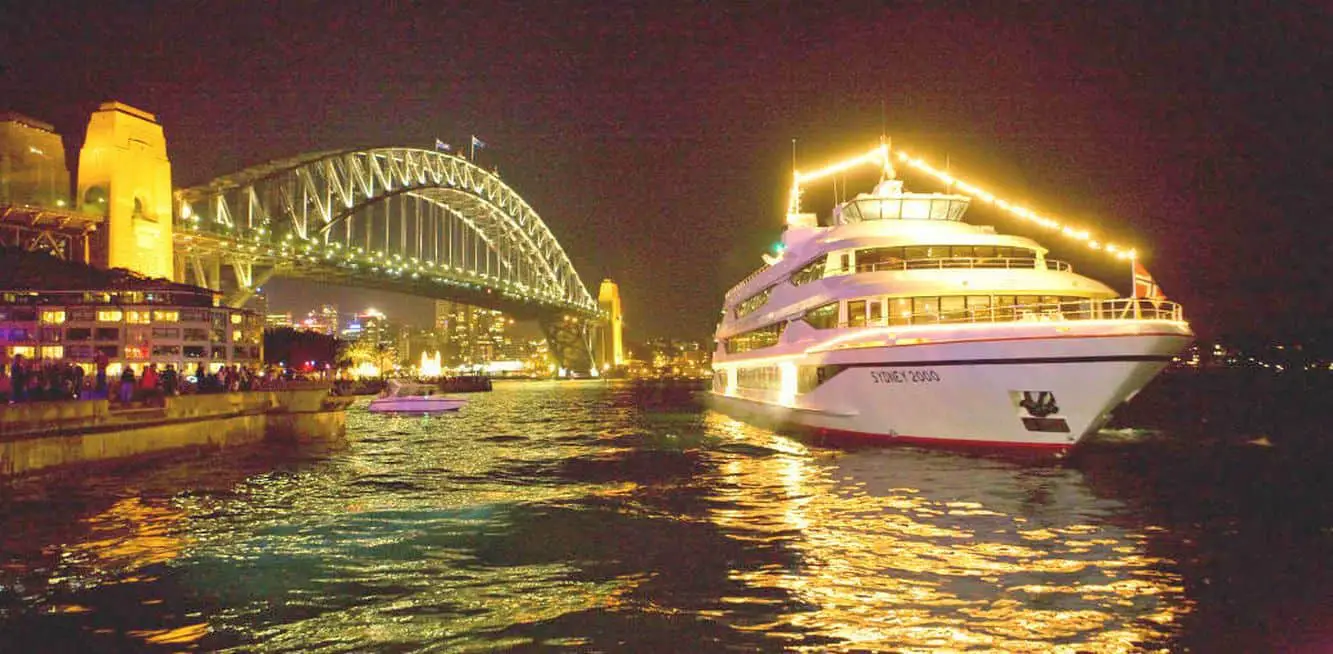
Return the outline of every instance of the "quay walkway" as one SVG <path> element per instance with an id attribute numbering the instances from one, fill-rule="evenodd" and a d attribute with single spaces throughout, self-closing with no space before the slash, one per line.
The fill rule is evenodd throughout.
<path id="1" fill-rule="evenodd" d="M 342 439 L 345 434 L 345 410 L 354 398 L 331 395 L 329 383 L 297 382 L 274 389 L 165 397 L 155 405 L 133 404 L 124 406 L 100 400 L 68 400 L 0 405 L 0 480 L 63 466 L 128 458 L 165 451 L 229 447 L 266 440 L 287 441 Z"/>

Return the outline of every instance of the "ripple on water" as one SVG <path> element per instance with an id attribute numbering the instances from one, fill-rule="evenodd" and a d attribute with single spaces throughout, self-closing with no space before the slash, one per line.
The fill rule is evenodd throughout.
<path id="1" fill-rule="evenodd" d="M 677 651 L 698 645 L 756 651 L 928 649 L 1119 651 L 1175 646 L 1197 610 L 1173 536 L 1180 527 L 1146 501 L 1137 443 L 1122 439 L 1092 455 L 1096 465 L 1052 465 L 911 448 L 827 448 L 748 425 L 702 408 L 696 393 L 623 384 L 538 384 L 500 384 L 448 418 L 387 418 L 353 407 L 346 447 L 278 450 L 260 447 L 43 484 L 20 484 L 0 499 L 0 640 L 60 649 L 135 649 L 151 646 L 249 650 L 310 650 L 530 648 Z"/>

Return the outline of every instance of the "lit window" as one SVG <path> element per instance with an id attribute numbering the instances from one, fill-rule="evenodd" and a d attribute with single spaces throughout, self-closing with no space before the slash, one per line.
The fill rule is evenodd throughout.
<path id="1" fill-rule="evenodd" d="M 242 330 L 233 330 L 232 335 L 232 342 L 240 342 L 242 339 Z"/>
<path id="2" fill-rule="evenodd" d="M 143 359 L 147 358 L 148 349 L 146 346 L 132 345 L 127 345 L 125 348 L 125 355 L 127 359 Z"/>
<path id="3" fill-rule="evenodd" d="M 131 310 L 126 313 L 126 321 L 133 324 L 151 324 L 151 315 L 149 311 L 141 311 Z"/>
<path id="4" fill-rule="evenodd" d="M 156 322 L 179 322 L 179 311 L 160 310 L 156 310 L 152 312 L 153 314 L 153 320 Z"/>
<path id="5" fill-rule="evenodd" d="M 32 358 L 34 355 L 34 347 L 30 346 L 12 346 L 10 349 L 10 357 L 23 356 L 27 358 Z"/>
<path id="6" fill-rule="evenodd" d="M 120 322 L 124 316 L 122 311 L 117 309 L 110 309 L 108 310 L 99 310 L 97 313 L 97 321 L 102 322 Z"/>
<path id="7" fill-rule="evenodd" d="M 64 355 L 63 346 L 43 346 L 40 348 L 41 358 L 46 359 L 63 359 Z"/>
<path id="8" fill-rule="evenodd" d="M 53 311 L 41 311 L 41 322 L 45 324 L 61 324 L 65 322 L 66 318 L 66 312 L 63 310 L 57 310 Z"/>
<path id="9" fill-rule="evenodd" d="M 241 324 L 243 320 L 243 314 L 239 313 L 231 313 L 230 319 L 232 324 Z"/>

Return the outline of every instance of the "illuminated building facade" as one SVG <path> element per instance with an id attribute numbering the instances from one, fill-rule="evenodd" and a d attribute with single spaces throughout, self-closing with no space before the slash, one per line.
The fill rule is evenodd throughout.
<path id="1" fill-rule="evenodd" d="M 70 270 L 70 266 L 85 269 L 82 265 L 59 261 L 46 255 L 0 250 L 7 260 L 16 264 L 6 289 L 0 289 L 0 349 L 11 362 L 17 354 L 36 361 L 71 361 L 93 373 L 96 356 L 106 356 L 109 376 L 116 376 L 127 365 L 138 373 L 149 363 L 192 371 L 201 364 L 211 372 L 231 363 L 254 367 L 262 361 L 263 318 L 255 312 L 220 306 L 217 292 L 158 279 L 145 279 L 117 271 Z M 72 283 L 76 279 L 85 283 L 83 289 Z"/>

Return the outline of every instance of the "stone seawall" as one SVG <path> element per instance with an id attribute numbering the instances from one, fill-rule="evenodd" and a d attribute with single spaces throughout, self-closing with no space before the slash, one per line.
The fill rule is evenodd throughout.
<path id="1" fill-rule="evenodd" d="M 340 439 L 344 436 L 347 399 L 329 396 L 327 385 L 309 385 L 288 389 L 169 397 L 159 406 L 116 408 L 105 400 L 37 402 L 0 406 L 0 478 L 22 475 L 59 466 L 126 458 L 178 449 L 231 447 L 271 439 L 277 441 L 294 441 Z"/>

